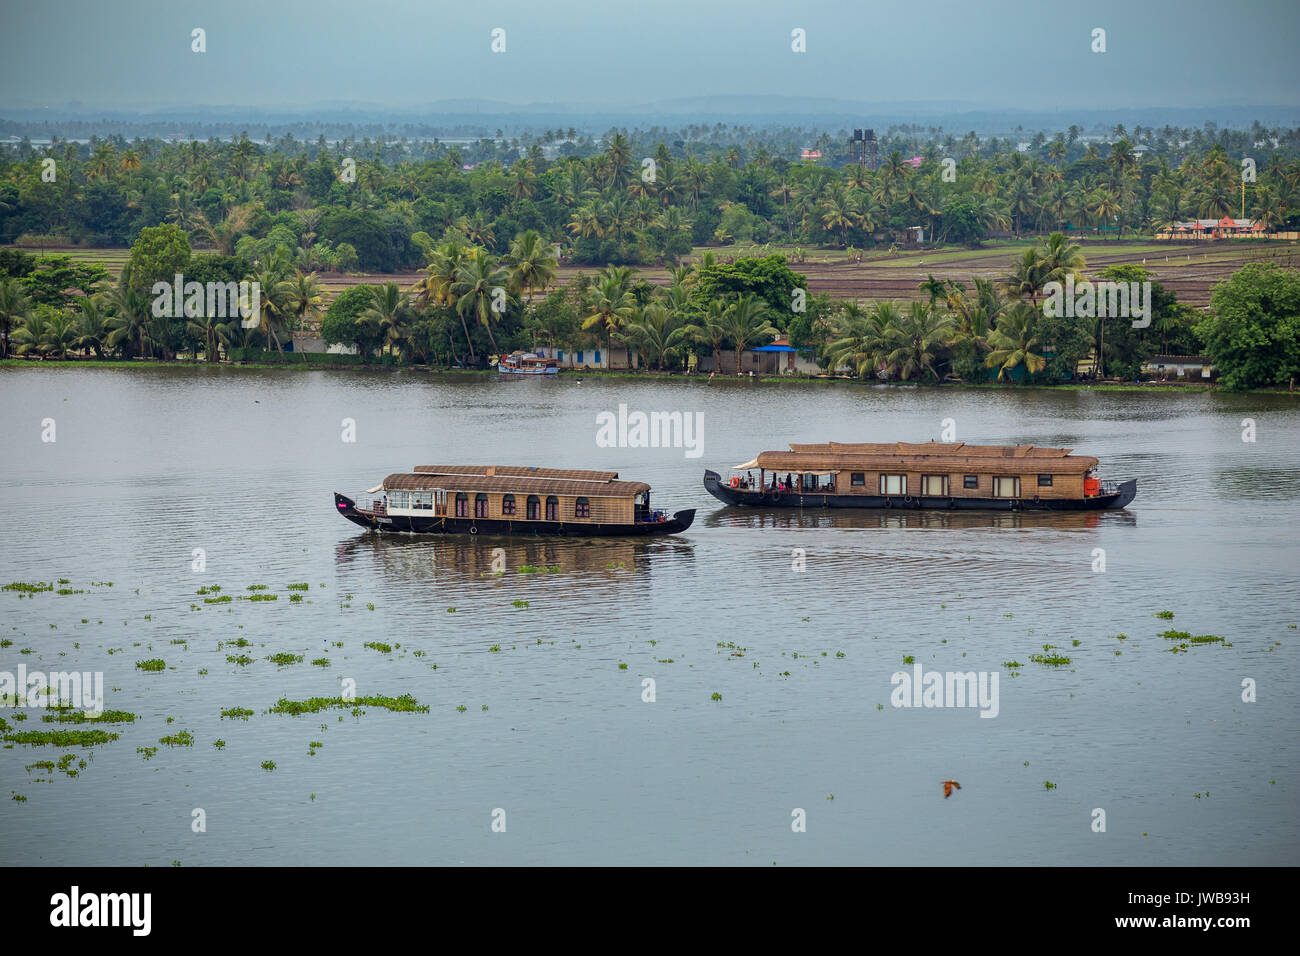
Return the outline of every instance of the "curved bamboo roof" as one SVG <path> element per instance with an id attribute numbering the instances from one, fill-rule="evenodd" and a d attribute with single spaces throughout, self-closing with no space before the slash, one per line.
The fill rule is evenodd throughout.
<path id="1" fill-rule="evenodd" d="M 790 451 L 763 451 L 756 459 L 757 466 L 770 471 L 820 473 L 850 470 L 867 471 L 888 471 L 892 469 L 917 472 L 932 470 L 943 472 L 965 471 L 1008 474 L 1052 473 L 1057 474 L 1082 474 L 1099 464 L 1096 458 L 1072 455 L 1070 449 L 1024 446 L 969 445 L 965 443 L 845 443 L 830 442 L 822 444 L 790 444 Z"/>
<path id="2" fill-rule="evenodd" d="M 382 487 L 384 491 L 395 490 L 430 491 L 440 489 L 455 492 L 475 492 L 512 493 L 518 495 L 564 495 L 590 497 L 629 498 L 652 490 L 648 484 L 641 482 L 607 480 L 603 481 L 511 475 L 456 474 L 436 472 L 393 473 L 384 479 Z"/>
<path id="3" fill-rule="evenodd" d="M 501 476 L 609 482 L 618 478 L 618 472 L 543 468 L 532 466 L 515 466 L 447 465 L 418 465 L 412 470 L 417 473 L 453 476 L 470 476 L 497 477 Z"/>

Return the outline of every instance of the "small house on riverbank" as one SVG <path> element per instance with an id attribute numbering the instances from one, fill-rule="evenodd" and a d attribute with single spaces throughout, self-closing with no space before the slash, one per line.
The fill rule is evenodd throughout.
<path id="1" fill-rule="evenodd" d="M 1204 356 L 1157 354 L 1143 364 L 1142 371 L 1160 378 L 1196 378 L 1208 380 L 1213 378 L 1215 370 L 1209 358 Z"/>

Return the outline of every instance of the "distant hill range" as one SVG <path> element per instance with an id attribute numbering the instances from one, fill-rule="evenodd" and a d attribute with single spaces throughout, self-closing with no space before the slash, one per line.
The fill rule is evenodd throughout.
<path id="1" fill-rule="evenodd" d="M 1228 128 L 1245 128 L 1257 121 L 1267 127 L 1300 127 L 1300 106 L 1253 105 L 1026 110 L 957 101 L 875 102 L 828 98 L 734 94 L 687 97 L 633 105 L 543 103 L 519 104 L 477 99 L 453 99 L 406 107 L 356 102 L 324 102 L 279 108 L 222 105 L 152 108 L 105 108 L 69 103 L 57 108 L 12 102 L 0 105 L 0 135 L 47 138 L 52 134 L 74 136 L 96 129 L 129 136 L 162 136 L 180 131 L 190 137 L 227 137 L 246 130 L 255 139 L 292 133 L 297 137 L 324 135 L 491 136 L 499 129 L 508 136 L 559 128 L 597 135 L 613 127 L 683 126 L 720 123 L 758 128 L 789 127 L 834 131 L 856 127 L 884 128 L 904 124 L 943 128 L 944 133 L 1006 136 L 1021 132 L 1066 130 L 1071 124 L 1090 130 L 1127 126 L 1199 128 L 1209 123 Z"/>

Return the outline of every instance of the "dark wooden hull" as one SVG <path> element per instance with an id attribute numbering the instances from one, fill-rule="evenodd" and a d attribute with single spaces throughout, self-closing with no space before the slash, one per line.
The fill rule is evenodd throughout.
<path id="1" fill-rule="evenodd" d="M 707 469 L 704 478 L 705 487 L 713 497 L 728 504 L 766 508 L 783 507 L 808 509 L 829 508 L 927 510 L 1040 511 L 1087 511 L 1125 508 L 1136 496 L 1137 482 L 1135 478 L 1119 485 L 1118 492 L 1081 499 L 1025 499 L 910 496 L 847 495 L 776 491 L 768 489 L 740 489 L 723 483 L 718 473 Z"/>
<path id="2" fill-rule="evenodd" d="M 537 537 L 609 537 L 654 536 L 680 533 L 688 529 L 694 521 L 695 509 L 677 511 L 670 520 L 629 524 L 573 523 L 516 519 L 493 519 L 434 516 L 380 515 L 357 509 L 354 501 L 339 493 L 334 493 L 336 509 L 341 516 L 368 530 L 407 533 L 438 534 L 497 535 Z"/>

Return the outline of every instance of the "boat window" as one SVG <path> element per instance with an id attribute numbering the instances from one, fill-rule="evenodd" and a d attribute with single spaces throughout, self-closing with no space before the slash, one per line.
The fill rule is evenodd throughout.
<path id="1" fill-rule="evenodd" d="M 505 494 L 502 500 L 502 514 L 512 516 L 516 514 L 516 503 L 514 494 Z"/>
<path id="2" fill-rule="evenodd" d="M 926 496 L 944 496 L 948 495 L 948 475 L 923 475 L 921 493 Z"/>
<path id="3" fill-rule="evenodd" d="M 853 472 L 851 475 L 851 486 L 865 486 L 865 473 L 859 472 Z"/>
<path id="4" fill-rule="evenodd" d="M 458 493 L 455 501 L 456 517 L 468 517 L 468 499 L 466 493 Z"/>
<path id="5" fill-rule="evenodd" d="M 540 517 L 540 499 L 536 496 L 528 496 L 526 503 L 526 518 L 529 520 L 538 520 Z"/>
<path id="6" fill-rule="evenodd" d="M 432 491 L 411 492 L 411 508 L 423 510 L 432 510 L 432 503 L 433 495 Z"/>
<path id="7" fill-rule="evenodd" d="M 1037 477 L 1037 485 L 1040 487 L 1051 487 L 1053 482 L 1053 476 L 1050 474 L 1039 474 Z"/>
<path id="8" fill-rule="evenodd" d="M 410 494 L 406 491 L 388 491 L 388 507 L 393 508 L 405 509 L 409 507 Z"/>
<path id="9" fill-rule="evenodd" d="M 545 504 L 546 510 L 546 520 L 553 521 L 558 521 L 558 498 L 554 496 L 548 496 Z"/>
<path id="10" fill-rule="evenodd" d="M 963 487 L 967 489 L 978 489 L 979 485 L 979 479 L 977 475 L 965 475 L 963 481 Z"/>
<path id="11" fill-rule="evenodd" d="M 589 500 L 583 496 L 576 499 L 575 508 L 575 517 L 582 518 L 590 518 L 590 507 Z"/>
<path id="12" fill-rule="evenodd" d="M 907 476 L 904 474 L 882 474 L 880 477 L 880 493 L 883 495 L 903 495 L 907 494 Z"/>
<path id="13" fill-rule="evenodd" d="M 1020 477 L 1000 476 L 993 477 L 993 496 L 998 497 L 1011 498 L 1020 496 Z"/>
<path id="14" fill-rule="evenodd" d="M 486 518 L 489 516 L 488 507 L 488 498 L 486 494 L 480 493 L 476 495 L 475 504 L 475 518 Z"/>

